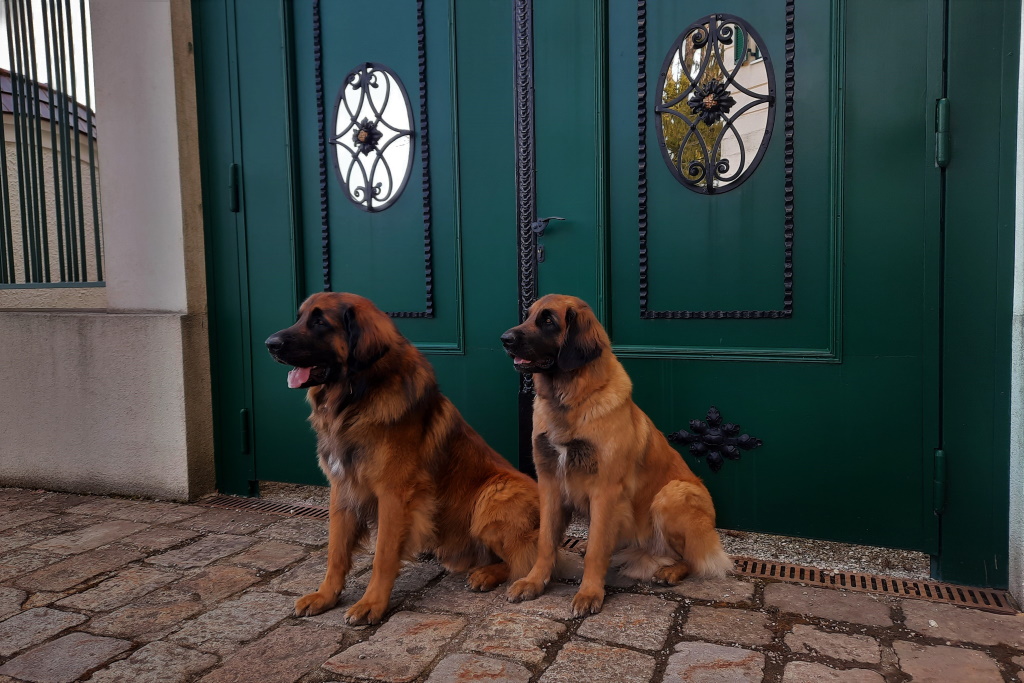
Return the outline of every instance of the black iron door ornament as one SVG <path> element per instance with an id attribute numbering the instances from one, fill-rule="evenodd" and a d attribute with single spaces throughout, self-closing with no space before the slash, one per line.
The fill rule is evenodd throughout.
<path id="1" fill-rule="evenodd" d="M 719 472 L 724 462 L 723 457 L 738 461 L 741 456 L 741 450 L 751 450 L 761 446 L 763 441 L 747 434 L 741 434 L 739 424 L 723 423 L 721 414 L 715 406 L 711 406 L 706 415 L 706 421 L 690 420 L 690 431 L 681 430 L 668 436 L 670 441 L 688 444 L 690 453 L 697 457 L 705 457 L 712 472 Z"/>
<path id="2" fill-rule="evenodd" d="M 361 209 L 371 212 L 384 210 L 400 196 L 410 176 L 413 154 L 411 122 L 412 114 L 407 93 L 398 76 L 386 66 L 368 62 L 352 70 L 345 78 L 337 96 L 334 111 L 334 133 L 330 138 L 330 144 L 335 146 L 334 165 L 338 179 L 348 198 Z"/>
<path id="3" fill-rule="evenodd" d="M 722 193 L 737 187 L 751 175 L 759 163 L 770 141 L 775 116 L 775 78 L 770 58 L 757 32 L 741 18 L 726 14 L 715 14 L 695 21 L 680 34 L 663 62 L 657 88 L 659 100 L 655 108 L 655 123 L 662 155 L 673 176 L 688 189 L 704 194 Z"/>

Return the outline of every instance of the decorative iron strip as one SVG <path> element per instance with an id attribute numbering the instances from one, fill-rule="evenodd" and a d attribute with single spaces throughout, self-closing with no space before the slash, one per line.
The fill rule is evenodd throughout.
<path id="1" fill-rule="evenodd" d="M 420 112 L 419 129 L 422 175 L 422 196 L 425 285 L 425 307 L 423 311 L 398 311 L 387 313 L 394 318 L 434 318 L 434 286 L 432 252 L 432 224 L 429 138 L 428 134 L 426 50 L 424 0 L 417 0 L 417 50 Z M 327 171 L 327 141 L 330 136 L 325 124 L 322 66 L 320 0 L 314 0 L 313 35 L 317 120 L 320 133 L 318 144 L 319 162 L 322 263 L 324 290 L 331 290 Z"/>
<path id="2" fill-rule="evenodd" d="M 320 133 L 318 140 L 319 164 L 318 172 L 320 195 L 321 240 L 321 256 L 324 291 L 331 291 L 330 256 L 330 241 L 328 211 L 327 168 L 327 142 L 328 136 L 325 123 L 322 66 L 321 27 L 320 0 L 314 0 L 313 9 L 313 46 L 315 77 L 317 126 Z"/>
<path id="3" fill-rule="evenodd" d="M 531 306 L 538 296 L 536 235 L 531 226 L 536 219 L 536 182 L 534 144 L 535 140 L 533 50 L 532 33 L 533 27 L 532 0 L 514 0 L 515 42 L 514 46 L 516 169 L 519 307 L 520 321 L 524 321 Z M 519 426 L 519 469 L 533 475 L 532 446 L 532 429 L 533 389 L 532 376 L 521 373 L 518 400 Z"/>
<path id="4" fill-rule="evenodd" d="M 532 0 L 514 0 L 515 24 L 515 108 L 517 217 L 518 221 L 520 321 L 526 320 L 529 308 L 538 296 L 537 274 L 536 239 L 532 224 L 536 219 L 536 186 L 534 142 L 535 135 L 532 31 L 533 27 Z"/>
<path id="5" fill-rule="evenodd" d="M 637 0 L 637 42 L 638 58 L 637 109 L 639 142 L 638 159 L 639 305 L 641 319 L 775 319 L 793 317 L 793 253 L 794 225 L 793 214 L 794 118 L 795 59 L 794 0 L 786 0 L 784 146 L 784 232 L 783 305 L 781 309 L 769 310 L 650 310 L 649 305 L 649 258 L 647 198 L 647 84 L 646 65 L 647 57 L 646 14 L 646 0 Z"/>

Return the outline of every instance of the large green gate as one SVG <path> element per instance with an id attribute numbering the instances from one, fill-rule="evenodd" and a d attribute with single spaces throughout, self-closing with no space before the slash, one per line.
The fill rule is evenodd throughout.
<path id="1" fill-rule="evenodd" d="M 935 113 L 985 57 L 999 61 L 1001 44 L 1015 45 L 1016 28 L 978 48 L 957 30 L 971 3 L 765 0 L 635 0 L 552 2 L 521 0 L 397 0 L 383 7 L 336 0 L 194 0 L 210 274 L 219 487 L 227 492 L 256 493 L 259 480 L 320 483 L 301 394 L 285 388 L 285 371 L 264 353 L 263 339 L 291 322 L 300 299 L 324 287 L 366 294 L 397 318 L 400 328 L 430 356 L 448 393 L 475 427 L 506 456 L 524 465 L 529 397 L 496 342 L 537 293 L 575 293 L 594 304 L 634 379 L 636 400 L 666 432 L 705 417 L 711 405 L 765 444 L 712 475 L 705 460 L 683 455 L 711 486 L 723 526 L 915 549 L 940 557 L 948 578 L 997 584 L 1005 581 L 1005 400 L 983 430 L 948 417 L 972 396 L 998 396 L 1000 359 L 1007 264 L 972 252 L 960 233 L 972 227 L 977 241 L 994 245 L 1005 233 L 1005 199 L 980 211 L 991 218 L 991 229 L 950 223 L 970 205 L 952 187 Z M 976 361 L 993 380 L 962 376 L 950 353 L 967 343 L 960 324 L 987 323 L 995 335 Z M 982 312 L 949 293 L 971 268 L 995 275 L 975 285 L 998 302 Z M 965 150 L 995 185 L 1013 176 L 995 144 Z M 735 140 L 718 146 L 679 137 L 702 111 L 707 118 L 693 129 L 711 140 L 734 124 Z M 1013 109 L 1009 104 L 979 114 L 992 129 L 1009 136 Z M 1016 72 L 977 68 L 975 86 L 999 90 Z M 1009 0 L 976 8 L 998 25 L 1020 5 Z M 941 459 L 950 441 L 971 440 L 980 448 Z M 946 495 L 941 481 L 955 471 L 971 483 Z"/>

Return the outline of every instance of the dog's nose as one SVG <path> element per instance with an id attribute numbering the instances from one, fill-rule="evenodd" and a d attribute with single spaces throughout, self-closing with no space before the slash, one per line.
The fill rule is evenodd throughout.
<path id="1" fill-rule="evenodd" d="M 516 341 L 517 335 L 514 330 L 515 329 L 511 329 L 502 334 L 500 338 L 503 344 L 506 348 L 510 347 Z"/>
<path id="2" fill-rule="evenodd" d="M 278 333 L 268 338 L 265 343 L 269 352 L 274 353 L 278 352 L 283 348 L 284 342 Z"/>

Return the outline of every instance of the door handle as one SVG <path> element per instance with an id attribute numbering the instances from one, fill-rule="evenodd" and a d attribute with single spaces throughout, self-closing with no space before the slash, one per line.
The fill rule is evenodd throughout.
<path id="1" fill-rule="evenodd" d="M 564 217 L 552 216 L 551 217 L 541 218 L 531 223 L 531 228 L 535 234 L 537 239 L 536 253 L 538 263 L 543 263 L 545 259 L 545 253 L 543 245 L 540 242 L 540 238 L 544 235 L 550 221 L 555 220 L 562 221 L 566 220 Z"/>

